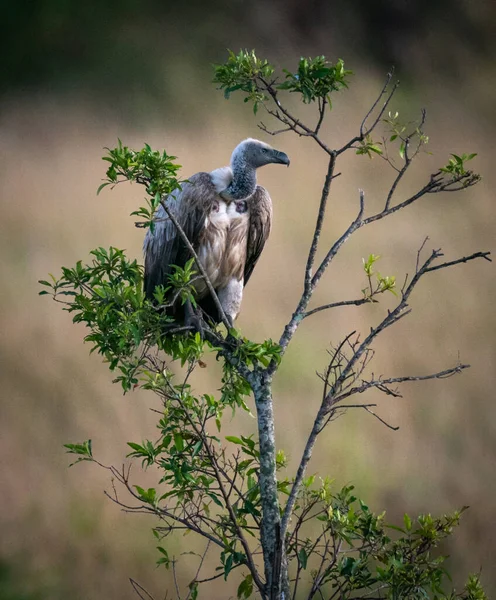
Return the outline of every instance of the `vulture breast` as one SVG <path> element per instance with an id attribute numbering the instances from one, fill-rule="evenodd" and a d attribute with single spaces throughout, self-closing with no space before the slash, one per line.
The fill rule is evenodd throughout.
<path id="1" fill-rule="evenodd" d="M 243 280 L 247 251 L 247 245 L 250 213 L 248 203 L 244 201 L 240 201 L 227 203 L 219 197 L 213 202 L 211 211 L 205 220 L 205 226 L 201 234 L 197 251 L 200 260 L 213 286 L 217 290 L 224 288 L 234 278 L 239 281 Z M 205 282 L 200 279 L 195 286 L 200 297 L 207 292 Z"/>

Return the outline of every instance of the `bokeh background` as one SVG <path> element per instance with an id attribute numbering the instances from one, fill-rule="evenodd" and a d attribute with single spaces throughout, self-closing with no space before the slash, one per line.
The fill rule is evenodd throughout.
<path id="1" fill-rule="evenodd" d="M 172 588 L 168 572 L 155 568 L 154 520 L 122 513 L 102 495 L 111 486 L 106 473 L 86 463 L 69 470 L 62 443 L 92 438 L 96 453 L 106 462 L 121 461 L 128 441 L 154 436 L 153 400 L 140 392 L 123 397 L 103 364 L 81 344 L 83 333 L 58 306 L 39 296 L 37 280 L 85 258 L 96 245 L 125 247 L 132 256 L 141 256 L 142 233 L 128 216 L 143 197 L 140 189 L 130 186 L 94 194 L 104 172 L 102 149 L 120 138 L 133 147 L 145 142 L 179 156 L 185 175 L 227 164 L 234 145 L 248 135 L 269 141 L 292 157 L 291 169 L 265 168 L 259 178 L 270 190 L 275 204 L 274 231 L 247 290 L 239 326 L 250 339 L 278 338 L 301 290 L 302 275 L 326 160 L 310 142 L 287 135 L 271 140 L 258 130 L 256 120 L 239 98 L 227 103 L 211 83 L 212 63 L 224 61 L 226 49 L 253 48 L 279 66 L 294 67 L 300 55 L 324 54 L 332 60 L 342 57 L 355 74 L 350 91 L 337 96 L 323 134 L 330 145 L 340 146 L 354 133 L 393 63 L 402 84 L 392 107 L 412 121 L 425 106 L 431 154 L 423 156 L 399 192 L 399 198 L 415 190 L 453 152 L 478 152 L 473 165 L 485 177 L 480 185 L 460 194 L 431 196 L 387 221 L 363 229 L 348 243 L 324 279 L 317 300 L 355 298 L 363 285 L 361 258 L 372 252 L 382 255 L 380 271 L 401 278 L 414 267 L 417 248 L 428 234 L 427 248 L 442 247 L 448 258 L 494 248 L 494 175 L 496 8 L 490 0 L 361 0 L 193 1 L 180 3 L 163 0 L 36 0 L 3 3 L 0 25 L 0 196 L 1 202 L 0 391 L 0 599 L 31 600 L 134 598 L 128 577 L 138 580 L 158 599 Z M 414 312 L 377 342 L 374 372 L 390 375 L 422 374 L 451 366 L 460 358 L 473 368 L 454 379 L 405 386 L 403 399 L 375 396 L 381 416 L 402 428 L 394 433 L 367 414 L 350 413 L 333 423 L 319 441 L 312 470 L 336 478 L 336 485 L 352 482 L 375 510 L 387 509 L 390 520 L 400 519 L 404 511 L 438 513 L 469 505 L 459 530 L 445 549 L 458 586 L 467 573 L 480 570 L 490 598 L 496 590 L 496 467 L 494 273 L 491 264 L 463 265 L 425 278 L 410 302 Z M 342 309 L 312 317 L 299 331 L 276 382 L 277 439 L 295 465 L 322 391 L 315 372 L 325 366 L 327 347 L 353 329 L 365 331 L 383 315 L 392 298 L 379 305 Z M 394 175 L 381 160 L 349 155 L 343 159 L 331 198 L 323 245 L 332 243 L 356 213 L 358 188 L 364 188 L 370 212 L 380 206 Z M 215 360 L 210 362 L 197 386 L 217 387 Z M 236 587 L 219 585 L 210 589 L 211 598 L 228 598 Z M 171 542 L 175 555 L 192 547 L 192 537 Z M 185 561 L 180 581 L 188 583 L 194 568 Z M 247 416 L 238 425 L 248 432 L 255 426 Z"/>

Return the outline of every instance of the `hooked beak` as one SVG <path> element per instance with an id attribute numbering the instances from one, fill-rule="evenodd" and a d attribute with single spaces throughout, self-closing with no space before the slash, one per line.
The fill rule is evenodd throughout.
<path id="1" fill-rule="evenodd" d="M 290 165 L 290 160 L 288 156 L 283 152 L 279 151 L 275 151 L 274 157 L 277 164 L 284 164 L 288 166 Z"/>

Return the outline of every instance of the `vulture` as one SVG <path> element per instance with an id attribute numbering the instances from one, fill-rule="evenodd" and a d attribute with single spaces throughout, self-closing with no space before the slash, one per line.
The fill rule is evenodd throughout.
<path id="1" fill-rule="evenodd" d="M 232 324 L 240 312 L 243 290 L 250 278 L 270 233 L 272 216 L 272 202 L 269 194 L 264 187 L 257 185 L 257 169 L 268 164 L 281 164 L 289 166 L 290 161 L 286 154 L 261 141 L 249 138 L 241 142 L 232 153 L 230 166 L 216 169 L 210 172 L 199 172 L 166 198 L 167 206 L 186 234 L 214 288 L 227 319 Z M 173 271 L 172 265 L 183 267 L 192 256 L 163 207 L 158 206 L 154 231 L 148 230 L 144 243 L 145 264 L 144 290 L 147 297 L 153 299 L 156 285 L 168 286 L 168 277 Z M 222 319 L 203 278 L 198 277 L 194 283 L 197 305 L 208 320 L 217 323 Z M 201 316 L 195 314 L 190 303 L 183 304 L 177 299 L 169 312 L 175 319 L 188 325 L 198 325 Z"/>

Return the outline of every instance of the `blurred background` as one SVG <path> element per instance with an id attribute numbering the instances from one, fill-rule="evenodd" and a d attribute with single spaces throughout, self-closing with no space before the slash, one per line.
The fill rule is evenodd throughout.
<path id="1" fill-rule="evenodd" d="M 383 223 L 374 224 L 354 235 L 325 277 L 314 303 L 358 297 L 364 285 L 360 259 L 372 252 L 382 256 L 378 269 L 401 280 L 414 269 L 416 251 L 428 234 L 427 250 L 442 246 L 448 259 L 481 250 L 494 250 L 494 188 L 493 148 L 496 62 L 495 5 L 488 0 L 387 0 L 243 1 L 89 0 L 25 0 L 3 4 L 0 26 L 0 188 L 1 192 L 0 403 L 0 599 L 31 600 L 134 598 L 128 579 L 135 578 L 159 599 L 172 587 L 167 571 L 155 568 L 154 519 L 125 514 L 102 495 L 111 485 L 106 473 L 86 463 L 69 470 L 62 444 L 92 438 L 96 454 L 105 462 L 120 461 L 128 442 L 154 436 L 153 398 L 142 392 L 123 397 L 104 364 L 81 343 L 84 330 L 72 325 L 70 316 L 46 298 L 39 298 L 37 280 L 87 257 L 91 247 L 115 245 L 140 258 L 143 233 L 128 216 L 142 201 L 142 191 L 133 185 L 95 195 L 104 173 L 103 147 L 114 145 L 118 136 L 130 147 L 148 143 L 178 156 L 185 176 L 227 164 L 233 147 L 244 137 L 259 137 L 291 155 L 291 169 L 265 168 L 259 180 L 269 188 L 275 205 L 274 230 L 246 293 L 239 326 L 250 339 L 278 338 L 299 296 L 326 160 L 314 144 L 288 134 L 269 140 L 239 97 L 227 102 L 211 83 L 213 63 L 224 61 L 227 49 L 253 48 L 279 66 L 295 69 L 299 56 L 323 54 L 334 61 L 342 57 L 355 74 L 350 90 L 337 96 L 323 135 L 330 146 L 340 146 L 353 136 L 393 64 L 402 84 L 392 107 L 410 122 L 426 107 L 430 154 L 423 155 L 397 194 L 399 199 L 416 190 L 454 152 L 479 153 L 471 166 L 483 175 L 483 182 L 465 193 L 430 196 Z M 449 380 L 405 385 L 403 400 L 369 393 L 367 401 L 379 403 L 378 413 L 401 430 L 393 432 L 365 413 L 350 413 L 334 422 L 319 439 L 311 471 L 336 478 L 336 485 L 355 482 L 358 493 L 377 511 L 387 509 L 390 521 L 400 519 L 405 511 L 439 513 L 470 505 L 459 529 L 445 548 L 456 586 L 480 568 L 490 598 L 496 590 L 496 519 L 496 421 L 494 414 L 495 319 L 493 305 L 496 290 L 493 267 L 483 261 L 426 276 L 411 299 L 412 314 L 378 340 L 373 371 L 386 375 L 425 374 L 454 365 L 459 357 L 473 368 Z M 322 387 L 314 372 L 325 368 L 326 350 L 351 330 L 367 331 L 395 300 L 390 296 L 377 305 L 337 310 L 312 317 L 300 328 L 275 385 L 279 443 L 295 465 L 319 402 Z M 340 235 L 357 212 L 357 188 L 364 188 L 370 213 L 381 206 L 395 174 L 382 160 L 350 155 L 342 159 L 330 202 L 322 249 Z M 215 360 L 210 360 L 197 387 L 218 388 Z M 211 598 L 235 595 L 235 585 L 211 587 Z M 192 538 L 174 540 L 169 547 L 177 556 L 192 544 Z M 234 426 L 252 432 L 254 421 L 243 416 Z M 186 560 L 180 574 L 186 584 L 194 574 Z"/>

